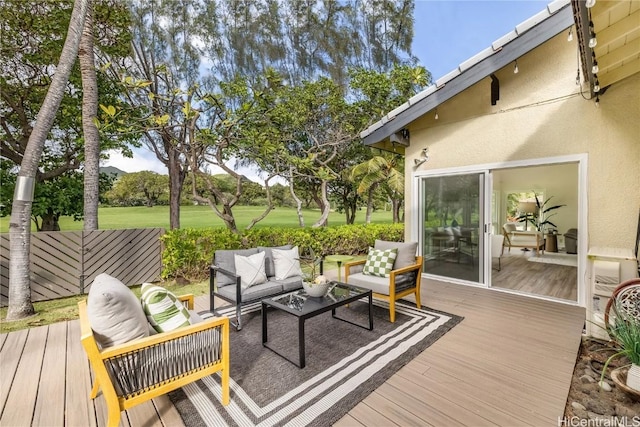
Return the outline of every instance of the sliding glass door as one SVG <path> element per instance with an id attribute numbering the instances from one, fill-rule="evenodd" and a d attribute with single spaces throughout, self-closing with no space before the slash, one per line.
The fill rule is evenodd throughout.
<path id="1" fill-rule="evenodd" d="M 420 218 L 422 225 L 422 245 L 424 260 L 424 273 L 484 284 L 485 280 L 485 231 L 485 194 L 485 185 L 487 173 L 477 173 L 422 177 L 420 188 L 421 207 Z"/>

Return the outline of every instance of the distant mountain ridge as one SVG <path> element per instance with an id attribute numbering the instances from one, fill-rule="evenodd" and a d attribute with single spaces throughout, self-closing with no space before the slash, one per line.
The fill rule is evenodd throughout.
<path id="1" fill-rule="evenodd" d="M 113 174 L 115 174 L 118 178 L 128 173 L 112 166 L 107 166 L 105 167 L 100 167 L 99 170 L 100 173 Z"/>

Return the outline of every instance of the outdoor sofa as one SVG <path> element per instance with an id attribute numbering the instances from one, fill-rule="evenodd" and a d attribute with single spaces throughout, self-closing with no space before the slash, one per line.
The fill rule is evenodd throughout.
<path id="1" fill-rule="evenodd" d="M 292 276 L 277 280 L 275 273 L 274 256 L 272 250 L 290 251 L 294 249 L 291 244 L 277 247 L 259 247 L 247 249 L 227 250 L 215 250 L 213 263 L 210 267 L 210 311 L 215 314 L 215 296 L 236 306 L 236 321 L 235 325 L 237 330 L 242 330 L 241 310 L 242 306 L 270 297 L 301 289 L 303 280 L 302 274 Z M 264 252 L 264 270 L 266 277 L 266 281 L 243 288 L 241 274 L 245 272 L 236 271 L 236 256 L 249 257 Z"/>

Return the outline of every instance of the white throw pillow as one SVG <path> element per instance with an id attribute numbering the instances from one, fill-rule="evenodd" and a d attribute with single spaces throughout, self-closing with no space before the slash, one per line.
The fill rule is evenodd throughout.
<path id="1" fill-rule="evenodd" d="M 234 258 L 236 274 L 240 276 L 241 280 L 241 287 L 243 292 L 251 286 L 267 282 L 265 270 L 265 252 L 260 252 L 258 253 L 247 257 L 238 255 L 234 255 Z"/>
<path id="2" fill-rule="evenodd" d="M 96 276 L 89 291 L 87 302 L 87 314 L 96 339 L 103 349 L 109 347 L 149 336 L 149 328 L 145 314 L 138 299 L 130 289 L 117 279 L 104 273 Z"/>
<path id="3" fill-rule="evenodd" d="M 275 274 L 274 275 L 276 280 L 281 280 L 295 276 L 302 276 L 302 272 L 299 260 L 299 251 L 297 246 L 289 250 L 272 249 L 272 253 L 273 257 Z"/>

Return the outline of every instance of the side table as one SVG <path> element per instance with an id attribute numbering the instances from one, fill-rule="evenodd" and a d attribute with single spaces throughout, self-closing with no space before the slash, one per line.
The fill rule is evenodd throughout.
<path id="1" fill-rule="evenodd" d="M 557 239 L 557 234 L 547 234 L 545 238 L 545 251 L 550 252 L 558 252 Z"/>
<path id="2" fill-rule="evenodd" d="M 341 267 L 343 262 L 347 262 L 353 260 L 354 257 L 349 255 L 328 255 L 323 258 L 327 261 L 336 263 L 338 267 L 338 282 L 341 282 Z"/>

